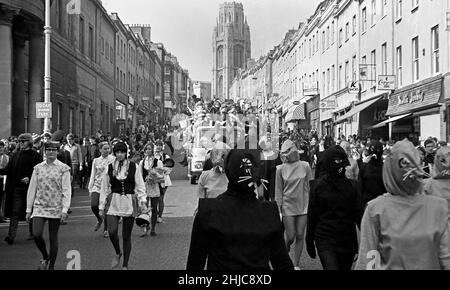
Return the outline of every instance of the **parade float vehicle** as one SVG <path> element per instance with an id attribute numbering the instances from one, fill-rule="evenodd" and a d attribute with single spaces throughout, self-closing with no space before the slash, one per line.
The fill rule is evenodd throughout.
<path id="1" fill-rule="evenodd" d="M 218 136 L 227 136 L 227 129 L 221 125 L 220 127 L 214 126 L 200 126 L 195 129 L 194 137 L 191 148 L 189 153 L 188 164 L 188 170 L 191 184 L 196 184 L 200 175 L 203 171 L 205 163 L 208 158 L 208 154 L 210 150 L 214 148 L 223 149 L 231 148 L 219 139 Z"/>

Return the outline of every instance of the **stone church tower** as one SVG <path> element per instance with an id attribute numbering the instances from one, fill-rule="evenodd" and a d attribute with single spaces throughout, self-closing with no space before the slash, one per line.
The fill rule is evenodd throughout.
<path id="1" fill-rule="evenodd" d="M 220 5 L 220 9 L 216 27 L 214 28 L 213 37 L 213 80 L 212 84 L 213 96 L 222 99 L 228 99 L 230 86 L 239 69 L 246 69 L 247 60 L 251 58 L 251 51 L 250 30 L 244 15 L 243 4 L 234 2 L 230 3 L 227 2 Z"/>

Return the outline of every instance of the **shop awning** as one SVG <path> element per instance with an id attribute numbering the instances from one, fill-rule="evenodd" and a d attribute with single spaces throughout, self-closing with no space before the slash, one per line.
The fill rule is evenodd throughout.
<path id="1" fill-rule="evenodd" d="M 304 104 L 302 104 L 297 106 L 292 110 L 288 111 L 288 112 L 285 119 L 286 120 L 285 122 L 287 123 L 299 120 L 306 120 L 305 113 L 305 108 Z"/>
<path id="2" fill-rule="evenodd" d="M 378 101 L 383 97 L 381 96 L 376 98 L 357 105 L 348 112 L 346 113 L 335 121 L 335 123 L 341 123 L 345 121 L 347 119 L 364 110 L 369 107 L 373 104 Z"/>
<path id="3" fill-rule="evenodd" d="M 412 115 L 411 113 L 407 114 L 401 115 L 393 117 L 392 117 L 373 126 L 372 126 L 367 129 L 375 129 L 383 127 L 388 124 L 394 122 Z"/>

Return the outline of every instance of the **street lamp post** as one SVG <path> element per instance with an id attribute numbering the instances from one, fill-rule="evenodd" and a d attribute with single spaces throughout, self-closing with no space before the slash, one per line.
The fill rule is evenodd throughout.
<path id="1" fill-rule="evenodd" d="M 44 87 L 44 102 L 49 103 L 51 102 L 51 66 L 50 68 L 51 39 L 52 29 L 50 25 L 51 15 L 51 0 L 45 0 L 45 25 L 44 29 L 45 41 L 45 64 Z M 51 118 L 44 118 L 44 133 L 50 133 L 51 129 Z"/>

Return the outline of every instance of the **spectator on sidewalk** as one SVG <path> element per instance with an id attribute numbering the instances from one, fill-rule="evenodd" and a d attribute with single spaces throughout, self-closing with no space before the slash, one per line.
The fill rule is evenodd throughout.
<path id="1" fill-rule="evenodd" d="M 6 218 L 4 216 L 4 206 L 5 190 L 6 176 L 2 175 L 0 175 L 0 223 L 2 223 L 6 222 Z M 5 149 L 5 143 L 2 141 L 0 141 L 0 169 L 3 169 L 7 167 L 10 159 L 10 157 L 6 154 Z"/>
<path id="2" fill-rule="evenodd" d="M 32 150 L 32 135 L 27 133 L 20 135 L 18 140 L 19 142 L 20 150 L 15 153 L 10 160 L 6 168 L 0 170 L 0 175 L 6 175 L 7 179 L 6 186 L 5 216 L 10 219 L 10 225 L 8 235 L 5 240 L 9 245 L 13 244 L 16 237 L 19 221 L 25 221 L 26 213 L 26 200 L 27 192 L 33 171 L 34 166 L 42 162 L 42 158 L 36 151 Z M 30 239 L 32 238 L 31 224 L 29 227 Z"/>
<path id="3" fill-rule="evenodd" d="M 80 145 L 75 143 L 74 137 L 75 136 L 71 133 L 67 135 L 66 140 L 67 138 L 67 143 L 64 147 L 64 149 L 70 153 L 71 157 L 71 161 L 72 165 L 71 164 L 73 180 L 72 181 L 72 192 L 75 184 L 75 182 L 80 183 L 80 173 L 83 169 L 83 157 Z M 81 187 L 81 184 L 78 185 Z"/>

